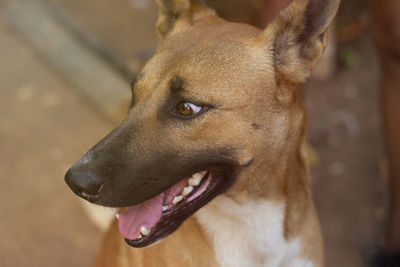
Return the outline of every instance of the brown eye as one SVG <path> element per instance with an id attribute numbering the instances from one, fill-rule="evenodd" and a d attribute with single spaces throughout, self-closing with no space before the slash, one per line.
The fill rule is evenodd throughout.
<path id="1" fill-rule="evenodd" d="M 202 107 L 200 107 L 189 102 L 180 102 L 177 107 L 177 110 L 180 115 L 185 116 L 190 116 L 195 115 L 201 111 L 202 109 Z"/>

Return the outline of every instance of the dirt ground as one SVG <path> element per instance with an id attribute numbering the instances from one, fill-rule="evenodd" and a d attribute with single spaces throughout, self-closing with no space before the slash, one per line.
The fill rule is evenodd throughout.
<path id="1" fill-rule="evenodd" d="M 101 238 L 98 230 L 90 223 L 77 198 L 68 190 L 63 180 L 64 173 L 72 163 L 114 126 L 108 122 L 74 91 L 70 83 L 58 72 L 10 26 L 6 24 L 0 15 L 0 219 L 0 266 L 10 267 L 61 266 L 89 266 Z M 309 140 L 317 155 L 317 163 L 312 167 L 313 191 L 325 238 L 327 263 L 328 267 L 364 267 L 363 257 L 376 243 L 384 219 L 386 198 L 385 178 L 386 172 L 379 114 L 379 68 L 367 27 L 338 46 L 338 69 L 331 77 L 324 79 L 312 79 L 306 86 L 304 97 L 310 116 Z M 155 16 L 153 10 L 144 18 L 128 17 L 131 5 L 144 5 L 147 1 L 124 1 L 123 7 L 100 0 L 97 8 L 93 9 L 92 1 L 51 0 L 61 7 L 79 24 L 85 28 L 119 57 L 126 59 L 130 67 L 141 51 L 151 51 L 156 41 L 153 26 Z M 339 15 L 338 24 L 347 24 L 353 17 L 365 13 L 365 1 L 346 2 Z M 98 17 L 104 18 L 103 23 L 95 24 Z"/>
<path id="2" fill-rule="evenodd" d="M 21 39 L 0 19 L 0 164 L 0 266 L 28 266 L 32 267 L 77 266 L 89 266 L 100 239 L 98 231 L 88 220 L 77 198 L 74 197 L 64 183 L 63 177 L 69 166 L 110 129 L 111 125 L 107 124 L 78 97 L 61 76 L 55 72 Z"/>

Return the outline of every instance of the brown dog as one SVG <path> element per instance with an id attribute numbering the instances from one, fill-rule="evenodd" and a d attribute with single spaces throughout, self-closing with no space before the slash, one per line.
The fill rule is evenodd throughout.
<path id="1" fill-rule="evenodd" d="M 324 50 L 326 43 L 325 32 L 337 11 L 339 0 L 296 0 L 288 7 L 263 31 L 248 25 L 227 22 L 217 16 L 214 12 L 196 1 L 182 0 L 159 0 L 160 11 L 157 27 L 161 41 L 155 54 L 144 67 L 132 89 L 133 101 L 126 120 L 93 148 L 67 172 L 66 181 L 76 194 L 96 204 L 115 207 L 128 207 L 111 227 L 97 260 L 97 266 L 294 266 L 323 266 L 323 249 L 321 235 L 311 196 L 305 149 L 306 117 L 297 88 L 310 74 Z M 122 235 L 130 246 L 142 248 L 137 250 L 125 244 Z M 171 234 L 167 239 L 156 243 Z"/>

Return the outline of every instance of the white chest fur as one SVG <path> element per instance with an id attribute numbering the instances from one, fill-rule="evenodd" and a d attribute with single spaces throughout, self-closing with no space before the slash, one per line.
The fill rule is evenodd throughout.
<path id="1" fill-rule="evenodd" d="M 310 260 L 300 258 L 301 250 L 301 245 L 300 240 L 295 240 L 287 242 L 284 237 L 283 229 L 285 204 L 281 202 L 275 202 L 263 200 L 254 200 L 245 202 L 245 204 L 239 204 L 226 196 L 220 196 L 207 206 L 198 211 L 195 216 L 201 225 L 213 240 L 214 249 L 217 260 L 222 267 L 262 267 L 313 267 L 314 265 Z"/>

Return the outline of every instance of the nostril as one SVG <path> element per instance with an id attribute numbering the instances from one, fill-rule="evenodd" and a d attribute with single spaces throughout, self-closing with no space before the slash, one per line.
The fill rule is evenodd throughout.
<path id="1" fill-rule="evenodd" d="M 86 186 L 82 187 L 82 191 L 87 194 L 90 195 L 96 195 L 99 191 L 101 187 L 101 184 L 89 182 L 90 183 L 88 183 L 84 185 Z"/>
<path id="2" fill-rule="evenodd" d="M 73 170 L 72 168 L 65 174 L 65 180 L 68 186 L 78 195 L 86 198 L 88 195 L 93 196 L 98 194 L 102 186 L 101 179 L 97 175 L 97 174 L 90 170 Z"/>

